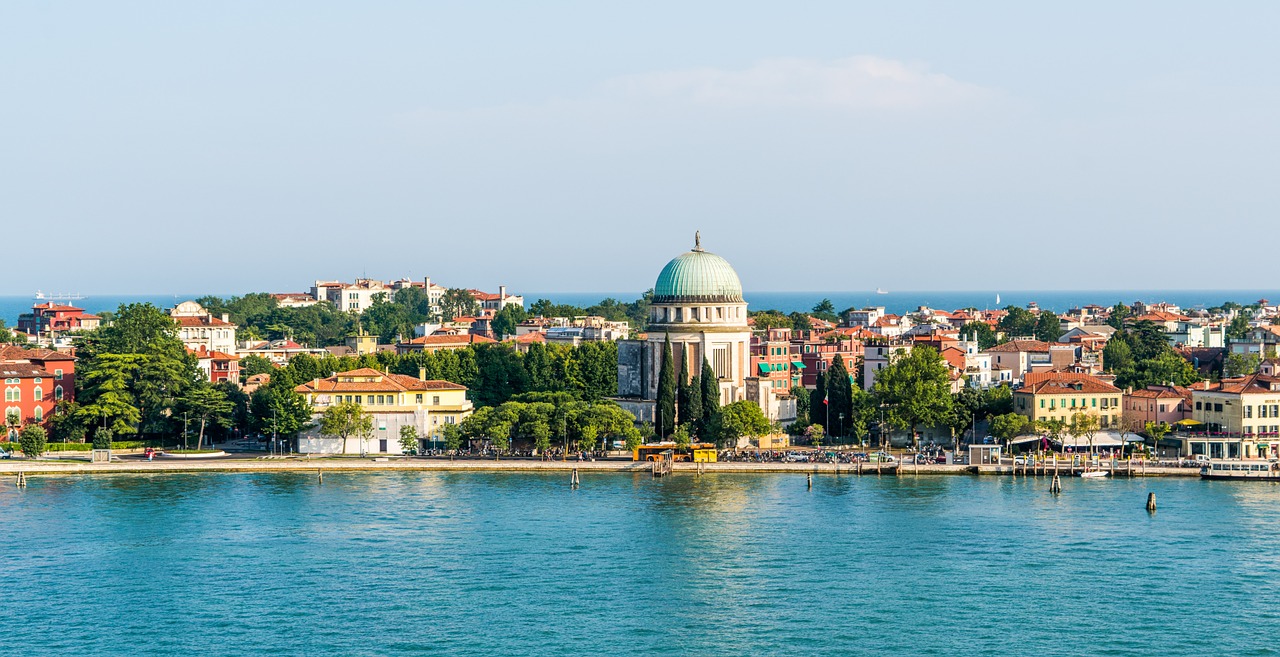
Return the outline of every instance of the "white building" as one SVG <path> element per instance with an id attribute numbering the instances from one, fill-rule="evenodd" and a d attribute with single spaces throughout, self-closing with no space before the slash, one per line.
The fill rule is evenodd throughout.
<path id="1" fill-rule="evenodd" d="M 218 317 L 214 317 L 204 308 L 194 301 L 186 301 L 179 304 L 169 311 L 169 315 L 178 325 L 180 340 L 190 349 L 198 351 L 202 348 L 206 351 L 235 355 L 237 351 L 236 336 L 237 326 L 230 322 L 229 316 L 225 313 Z"/>
<path id="2" fill-rule="evenodd" d="M 642 421 L 653 421 L 665 340 L 670 339 L 674 364 L 691 375 L 700 372 L 704 362 L 709 363 L 718 380 L 722 406 L 745 399 L 750 352 L 751 332 L 747 322 L 747 303 L 743 300 L 741 283 L 734 269 L 725 259 L 704 250 L 696 236 L 694 249 L 678 256 L 664 267 L 656 281 L 650 312 L 650 322 L 646 340 L 619 340 L 619 403 Z"/>

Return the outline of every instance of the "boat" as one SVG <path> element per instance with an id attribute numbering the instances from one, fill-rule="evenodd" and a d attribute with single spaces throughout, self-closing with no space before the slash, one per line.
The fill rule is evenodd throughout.
<path id="1" fill-rule="evenodd" d="M 1261 460 L 1212 460 L 1200 469 L 1201 479 L 1216 480 L 1244 480 L 1267 481 L 1280 481 L 1280 465 L 1273 461 Z"/>
<path id="2" fill-rule="evenodd" d="M 889 292 L 881 288 L 877 288 L 875 292 L 879 295 L 884 295 L 889 293 Z"/>
<path id="3" fill-rule="evenodd" d="M 1101 470 L 1093 470 L 1091 471 L 1087 471 L 1081 472 L 1080 477 L 1085 478 L 1101 478 L 1109 476 L 1109 472 Z"/>
<path id="4" fill-rule="evenodd" d="M 81 300 L 85 297 L 79 294 L 47 294 L 40 290 L 37 290 L 34 296 L 34 300 L 39 301 L 72 301 Z"/>

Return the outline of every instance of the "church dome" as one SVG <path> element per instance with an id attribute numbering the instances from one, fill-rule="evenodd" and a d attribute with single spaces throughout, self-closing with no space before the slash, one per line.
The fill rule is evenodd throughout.
<path id="1" fill-rule="evenodd" d="M 653 302 L 661 304 L 684 303 L 743 303 L 741 282 L 733 268 L 724 258 L 701 249 L 700 238 L 696 238 L 695 248 L 674 258 L 663 268 L 655 284 Z"/>

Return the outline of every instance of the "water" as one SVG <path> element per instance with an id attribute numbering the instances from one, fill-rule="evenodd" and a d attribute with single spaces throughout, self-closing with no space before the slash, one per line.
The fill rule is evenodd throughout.
<path id="1" fill-rule="evenodd" d="M 785 313 L 810 311 L 822 298 L 829 298 L 838 312 L 851 307 L 884 306 L 889 313 L 903 314 L 914 311 L 923 305 L 937 309 L 952 310 L 969 307 L 984 309 L 1002 308 L 1009 305 L 1024 306 L 1034 301 L 1043 309 L 1058 312 L 1089 304 L 1111 306 L 1119 302 L 1169 302 L 1185 308 L 1213 307 L 1229 300 L 1245 305 L 1265 298 L 1274 301 L 1280 300 L 1280 290 L 1162 290 L 1050 291 L 909 291 L 895 292 L 890 290 L 888 294 L 877 294 L 873 291 L 783 292 L 743 292 L 751 310 L 775 309 Z M 559 303 L 588 306 L 607 296 L 627 302 L 640 297 L 639 292 L 618 293 L 525 293 L 526 305 L 544 297 Z M 1000 303 L 995 302 L 999 293 Z"/>
<path id="2" fill-rule="evenodd" d="M 1171 302 L 1184 308 L 1213 307 L 1227 301 L 1248 304 L 1261 299 L 1280 300 L 1280 290 L 1141 290 L 1113 291 L 905 291 L 880 295 L 872 291 L 787 292 L 745 292 L 744 296 L 753 310 L 773 309 L 785 312 L 807 312 L 823 298 L 830 298 L 838 312 L 850 307 L 885 306 L 888 312 L 900 314 L 914 311 L 921 305 L 947 310 L 969 307 L 994 308 L 1010 305 L 1024 306 L 1033 301 L 1046 310 L 1062 312 L 1074 307 L 1090 304 L 1110 306 L 1118 302 Z M 115 311 L 121 303 L 148 302 L 167 309 L 181 301 L 198 298 L 204 294 L 188 295 L 115 295 L 87 297 L 81 300 L 66 302 L 91 312 Z M 554 302 L 587 307 L 609 297 L 626 302 L 639 298 L 642 292 L 528 292 L 523 294 L 528 305 L 544 297 Z M 34 301 L 29 296 L 0 296 L 0 318 L 7 326 L 14 327 L 19 314 L 29 312 Z M 1000 296 L 1000 305 L 995 304 L 997 292 Z"/>
<path id="3" fill-rule="evenodd" d="M 1174 480 L 1065 481 L 1063 495 L 1054 498 L 1043 480 L 984 477 L 816 477 L 811 492 L 800 475 L 679 475 L 661 480 L 624 474 L 584 474 L 581 490 L 569 490 L 567 475 L 447 473 L 329 474 L 319 486 L 311 474 L 32 477 L 28 488 L 0 487 L 0 509 L 8 555 L 0 564 L 6 622 L 0 653 L 19 655 L 790 655 L 838 654 L 965 655 L 1274 655 L 1280 622 L 1279 489 L 1275 485 Z M 1147 491 L 1157 492 L 1161 509 L 1152 517 L 1143 509 Z"/>

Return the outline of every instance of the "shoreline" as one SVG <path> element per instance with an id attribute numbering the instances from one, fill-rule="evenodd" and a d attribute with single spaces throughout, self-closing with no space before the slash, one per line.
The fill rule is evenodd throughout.
<path id="1" fill-rule="evenodd" d="M 328 472 L 388 472 L 401 471 L 480 472 L 573 472 L 650 473 L 652 468 L 649 462 L 618 461 L 447 460 L 439 459 L 397 459 L 377 462 L 367 458 L 269 459 L 237 459 L 94 463 L 83 461 L 0 461 L 0 476 L 37 475 L 150 474 L 179 473 Z M 688 474 L 709 473 L 812 474 L 903 476 L 970 476 L 1053 477 L 1053 468 L 1028 470 L 1020 467 L 925 464 L 892 465 L 836 463 L 776 463 L 719 462 L 706 464 L 674 463 L 673 473 Z M 1112 478 L 1147 477 L 1199 477 L 1199 469 L 1150 467 L 1129 472 L 1118 468 Z M 1063 467 L 1059 476 L 1072 477 L 1072 469 Z"/>

